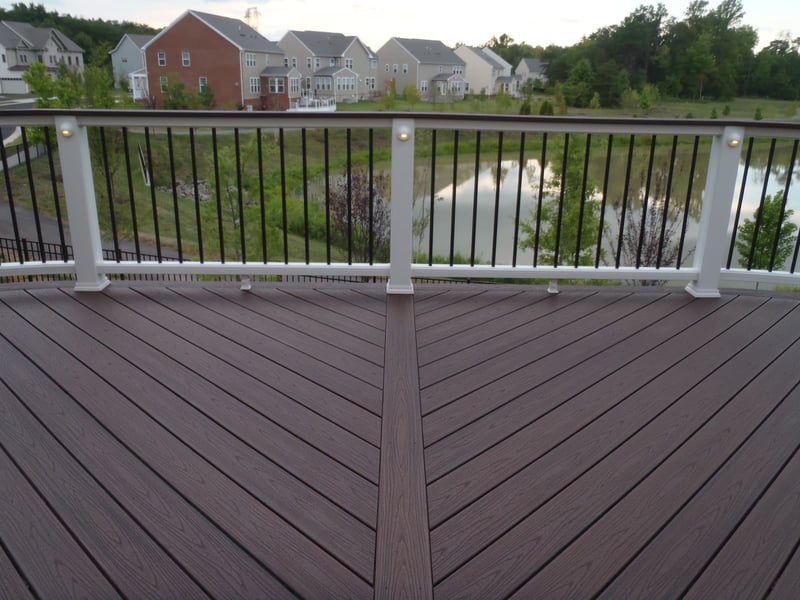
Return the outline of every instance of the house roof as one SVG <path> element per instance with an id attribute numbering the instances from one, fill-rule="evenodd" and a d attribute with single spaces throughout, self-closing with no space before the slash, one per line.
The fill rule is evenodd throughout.
<path id="1" fill-rule="evenodd" d="M 285 77 L 290 75 L 292 71 L 297 71 L 295 67 L 279 66 L 268 66 L 259 74 L 262 76 L 274 76 L 272 77 L 280 76 Z M 299 70 L 297 73 L 299 74 Z"/>
<path id="2" fill-rule="evenodd" d="M 502 70 L 510 67 L 511 66 L 494 53 L 490 51 L 492 53 L 486 52 L 487 48 L 473 48 L 477 53 L 493 67 Z"/>
<path id="3" fill-rule="evenodd" d="M 46 45 L 49 39 L 54 38 L 58 44 L 66 50 L 72 52 L 83 52 L 82 48 L 61 32 L 53 28 L 40 28 L 27 23 L 12 21 L 0 21 L 0 42 L 7 48 L 28 48 L 32 50 L 43 49 Z"/>
<path id="4" fill-rule="evenodd" d="M 452 73 L 440 73 L 431 78 L 434 81 L 448 81 L 456 77 L 456 75 Z"/>
<path id="5" fill-rule="evenodd" d="M 356 41 L 360 42 L 356 36 L 347 36 L 340 33 L 304 30 L 304 31 L 293 30 L 288 33 L 293 35 L 304 45 L 309 49 L 313 56 L 330 57 L 339 57 L 343 56 L 349 47 Z M 373 53 L 366 45 L 361 44 L 371 57 Z"/>
<path id="6" fill-rule="evenodd" d="M 149 34 L 129 34 L 127 33 L 122 36 L 117 44 L 113 49 L 109 51 L 109 54 L 112 54 L 119 50 L 121 46 L 126 38 L 130 39 L 140 50 L 143 49 L 146 44 L 156 36 Z"/>
<path id="7" fill-rule="evenodd" d="M 330 67 L 324 68 L 314 72 L 313 76 L 333 76 L 343 71 L 345 71 L 351 74 L 356 75 L 352 70 L 345 67 L 337 66 Z"/>
<path id="8" fill-rule="evenodd" d="M 283 54 L 276 42 L 269 40 L 241 20 L 193 10 L 187 10 L 170 24 L 146 43 L 144 47 L 149 47 L 166 32 L 188 15 L 192 15 L 214 31 L 226 39 L 233 45 L 242 50 L 279 54 Z"/>
<path id="9" fill-rule="evenodd" d="M 489 47 L 482 47 L 481 50 L 485 55 L 489 56 L 503 68 L 506 69 L 511 69 L 512 65 L 502 57 L 495 52 Z"/>
<path id="10" fill-rule="evenodd" d="M 464 65 L 465 63 L 453 50 L 446 46 L 441 41 L 435 40 L 416 39 L 408 38 L 392 38 L 416 59 L 420 63 L 424 64 L 445 65 Z"/>
<path id="11" fill-rule="evenodd" d="M 529 72 L 540 72 L 546 67 L 548 63 L 539 59 L 535 58 L 523 58 L 520 62 L 520 66 L 524 64 L 527 68 Z"/>

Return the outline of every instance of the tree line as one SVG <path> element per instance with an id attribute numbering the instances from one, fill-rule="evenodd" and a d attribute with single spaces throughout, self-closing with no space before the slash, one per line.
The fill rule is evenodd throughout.
<path id="1" fill-rule="evenodd" d="M 622 106 L 635 94 L 636 100 L 647 102 L 658 96 L 694 99 L 713 98 L 722 101 L 737 96 L 755 96 L 786 100 L 800 100 L 800 39 L 785 33 L 756 52 L 758 37 L 755 29 L 744 22 L 745 15 L 741 0 L 724 0 L 713 9 L 706 0 L 695 0 L 689 4 L 681 20 L 670 16 L 663 4 L 639 6 L 619 24 L 599 29 L 571 47 L 534 47 L 524 43 L 517 43 L 507 35 L 492 38 L 485 44 L 515 67 L 523 57 L 541 58 L 548 63 L 547 72 L 550 85 L 559 84 L 568 105 L 582 107 L 594 105 L 610 107 Z"/>

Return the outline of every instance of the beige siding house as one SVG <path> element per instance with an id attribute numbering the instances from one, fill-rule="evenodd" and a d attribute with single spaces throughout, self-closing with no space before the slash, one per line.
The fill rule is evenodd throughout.
<path id="1" fill-rule="evenodd" d="M 493 96 L 501 91 L 513 95 L 516 91 L 511 74 L 511 66 L 498 55 L 489 49 L 462 45 L 455 49 L 455 54 L 465 62 L 465 79 L 464 88 L 465 94 L 484 94 L 488 96 Z"/>
<path id="2" fill-rule="evenodd" d="M 29 70 L 31 64 L 38 62 L 44 64 L 53 77 L 56 73 L 60 63 L 81 73 L 84 67 L 83 50 L 68 37 L 56 29 L 35 27 L 27 23 L 8 21 L 0 21 L 0 94 L 21 94 L 28 93 L 28 87 L 22 78 L 22 74 Z"/>
<path id="3" fill-rule="evenodd" d="M 546 71 L 548 63 L 539 59 L 531 58 L 522 58 L 515 71 L 515 75 L 521 86 L 528 80 L 534 81 L 538 80 L 543 85 L 548 82 Z"/>
<path id="4" fill-rule="evenodd" d="M 369 47 L 354 36 L 347 36 L 339 33 L 312 31 L 299 31 L 291 30 L 277 43 L 284 53 L 285 66 L 297 68 L 302 77 L 301 92 L 304 96 L 316 98 L 332 98 L 340 102 L 353 102 L 376 95 L 379 91 L 377 79 L 378 71 L 378 58 Z"/>
<path id="5" fill-rule="evenodd" d="M 451 99 L 464 99 L 465 61 L 440 41 L 403 38 L 390 38 L 378 52 L 381 90 L 385 91 L 390 89 L 393 81 L 397 94 L 402 94 L 407 85 L 415 85 L 424 100 Z"/>

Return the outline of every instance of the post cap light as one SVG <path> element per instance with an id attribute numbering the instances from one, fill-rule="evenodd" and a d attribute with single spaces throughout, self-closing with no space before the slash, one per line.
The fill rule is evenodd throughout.
<path id="1" fill-rule="evenodd" d="M 74 135 L 74 131 L 72 125 L 66 122 L 59 125 L 59 131 L 61 135 L 65 138 L 70 138 Z"/>
<path id="2" fill-rule="evenodd" d="M 727 140 L 727 145 L 731 148 L 735 148 L 739 147 L 742 141 L 741 137 L 736 134 L 732 134 Z"/>
<path id="3" fill-rule="evenodd" d="M 397 139 L 404 142 L 409 140 L 411 136 L 411 133 L 409 128 L 405 126 L 400 126 L 397 131 Z"/>

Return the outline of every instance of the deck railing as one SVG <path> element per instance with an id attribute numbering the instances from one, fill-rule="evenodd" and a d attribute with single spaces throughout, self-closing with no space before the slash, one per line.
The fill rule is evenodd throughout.
<path id="1" fill-rule="evenodd" d="M 795 214 L 800 214 L 796 167 L 800 123 L 722 120 L 491 116 L 448 113 L 244 113 L 154 111 L 4 111 L 0 124 L 21 126 L 24 140 L 42 144 L 47 151 L 42 157 L 25 156 L 15 168 L 3 150 L 0 213 L 19 252 L 3 252 L 0 277 L 70 275 L 79 290 L 103 290 L 110 275 L 386 277 L 390 293 L 412 293 L 415 278 L 625 280 L 645 283 L 686 282 L 690 294 L 715 297 L 721 285 L 747 284 L 800 285 L 797 263 L 800 240 Z M 72 249 L 59 257 L 22 251 L 26 236 L 41 247 L 49 243 Z"/>

